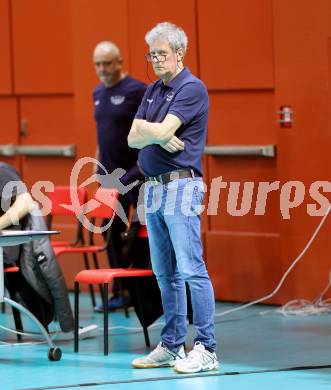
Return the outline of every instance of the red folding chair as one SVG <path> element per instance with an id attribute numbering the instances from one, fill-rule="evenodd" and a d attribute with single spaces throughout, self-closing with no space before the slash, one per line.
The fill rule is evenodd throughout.
<path id="1" fill-rule="evenodd" d="M 71 221 L 73 217 L 76 225 L 76 237 L 70 241 L 52 241 L 52 247 L 67 246 L 74 246 L 80 244 L 84 241 L 83 235 L 82 226 L 76 215 L 80 216 L 84 211 L 79 207 L 76 209 L 68 209 L 62 205 L 72 205 L 72 194 L 74 194 L 80 205 L 86 204 L 88 196 L 85 188 L 74 187 L 66 186 L 55 186 L 54 191 L 47 194 L 51 202 L 51 210 L 47 217 L 47 222 L 48 228 L 52 228 L 51 227 L 54 217 L 67 217 L 71 219 Z"/>
<path id="2" fill-rule="evenodd" d="M 95 192 L 92 197 L 86 205 L 86 214 L 81 216 L 81 223 L 85 231 L 87 230 L 88 238 L 88 243 L 79 245 L 65 246 L 54 247 L 54 251 L 57 256 L 64 254 L 75 254 L 80 253 L 87 258 L 88 254 L 91 254 L 93 258 L 95 268 L 99 269 L 99 265 L 97 255 L 102 252 L 106 252 L 112 248 L 111 226 L 108 230 L 107 228 L 105 242 L 101 245 L 97 245 L 95 242 L 95 233 L 102 233 L 102 224 L 104 219 L 114 219 L 117 208 L 118 196 L 118 191 L 114 189 L 99 188 Z M 103 290 L 100 284 L 100 293 L 103 298 Z M 96 304 L 95 299 L 92 299 L 93 308 Z M 125 312 L 128 317 L 127 307 L 125 305 Z M 89 288 L 93 289 L 92 283 Z M 86 269 L 90 269 L 90 267 L 86 267 Z"/>
<path id="3" fill-rule="evenodd" d="M 138 269 L 130 268 L 126 269 L 120 268 L 114 268 L 110 269 L 85 270 L 78 273 L 75 278 L 75 303 L 74 307 L 75 317 L 74 344 L 74 351 L 78 353 L 79 347 L 78 327 L 79 321 L 79 285 L 83 283 L 94 284 L 103 284 L 104 302 L 108 302 L 108 294 L 109 284 L 116 278 L 122 279 L 125 278 L 134 278 L 136 283 L 136 293 L 138 301 L 138 310 L 139 316 L 143 329 L 146 345 L 148 347 L 150 347 L 150 343 L 147 326 L 144 317 L 142 306 L 142 300 L 137 282 L 137 278 L 142 277 L 152 277 L 153 275 L 152 270 L 148 269 Z M 106 304 L 103 309 L 104 331 L 104 355 L 108 355 L 109 348 L 108 337 L 108 305 Z"/>
<path id="4" fill-rule="evenodd" d="M 47 225 L 50 230 L 55 219 L 64 218 L 70 221 L 74 221 L 76 226 L 75 237 L 68 241 L 52 241 L 51 243 L 56 256 L 61 253 L 61 251 L 86 244 L 85 243 L 82 224 L 80 222 L 84 213 L 84 206 L 88 199 L 86 188 L 67 186 L 55 186 L 53 192 L 49 192 L 48 196 L 51 202 L 51 210 L 47 217 Z M 85 269 L 91 269 L 88 257 L 86 253 L 82 253 Z M 94 307 L 96 301 L 93 287 L 91 284 L 89 288 L 92 304 Z M 70 205 L 72 208 L 68 208 L 63 205 Z M 98 269 L 98 263 L 93 265 Z M 76 201 L 78 205 L 74 205 Z"/>

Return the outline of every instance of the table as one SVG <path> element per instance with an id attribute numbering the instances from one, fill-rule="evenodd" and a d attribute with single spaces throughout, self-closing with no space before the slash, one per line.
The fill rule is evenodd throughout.
<path id="1" fill-rule="evenodd" d="M 62 354 L 61 349 L 55 346 L 53 342 L 48 333 L 44 327 L 39 321 L 31 312 L 21 305 L 14 301 L 4 296 L 4 275 L 3 252 L 3 246 L 13 246 L 22 244 L 31 241 L 40 239 L 47 235 L 59 234 L 59 231 L 38 231 L 2 230 L 0 233 L 0 303 L 3 302 L 13 307 L 27 315 L 38 327 L 42 333 L 46 340 L 50 348 L 48 352 L 48 356 L 49 360 L 54 361 L 60 361 Z"/>

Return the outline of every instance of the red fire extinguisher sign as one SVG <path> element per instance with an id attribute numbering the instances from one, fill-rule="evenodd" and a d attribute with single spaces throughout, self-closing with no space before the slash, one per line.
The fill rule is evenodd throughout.
<path id="1" fill-rule="evenodd" d="M 280 107 L 280 111 L 278 111 L 280 118 L 278 121 L 283 128 L 290 128 L 292 127 L 293 119 L 293 111 L 290 105 L 283 105 Z"/>

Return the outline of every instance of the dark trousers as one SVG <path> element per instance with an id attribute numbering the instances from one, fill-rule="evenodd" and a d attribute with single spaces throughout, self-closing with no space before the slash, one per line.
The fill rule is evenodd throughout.
<path id="1" fill-rule="evenodd" d="M 116 215 L 111 226 L 111 243 L 107 251 L 109 266 L 112 268 L 125 268 L 129 266 L 126 259 L 124 259 L 124 245 L 122 237 L 122 234 L 127 228 L 126 224 Z M 119 195 L 119 201 L 127 216 L 130 207 L 130 203 L 126 197 Z M 115 296 L 120 292 L 120 286 L 116 278 L 113 283 L 112 291 Z M 109 220 L 104 220 L 104 224 L 108 224 Z"/>

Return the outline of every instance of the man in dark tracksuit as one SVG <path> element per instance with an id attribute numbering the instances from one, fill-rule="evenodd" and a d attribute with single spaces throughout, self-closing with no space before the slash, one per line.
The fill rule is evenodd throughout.
<path id="1" fill-rule="evenodd" d="M 145 84 L 125 74 L 122 69 L 122 60 L 119 48 L 113 42 L 105 41 L 100 43 L 94 48 L 93 59 L 96 73 L 101 82 L 95 89 L 93 93 L 94 109 L 94 114 L 97 130 L 97 149 L 96 158 L 99 162 L 95 172 L 99 175 L 111 174 L 117 168 L 124 169 L 126 173 L 120 178 L 121 183 L 125 186 L 143 178 L 137 165 L 138 151 L 128 147 L 127 137 L 133 120 L 146 88 Z M 123 243 L 120 235 L 127 227 L 117 215 L 112 224 L 112 247 L 108 254 L 110 267 L 127 266 L 121 262 L 123 258 Z M 138 199 L 139 187 L 137 186 L 124 195 L 119 195 L 119 201 L 127 215 L 131 204 L 136 209 Z M 113 297 L 109 300 L 108 307 L 111 311 L 123 305 L 123 298 L 119 294 L 118 284 L 114 283 L 113 288 Z M 102 305 L 98 305 L 94 310 L 103 311 Z"/>

